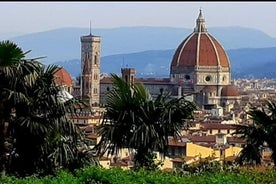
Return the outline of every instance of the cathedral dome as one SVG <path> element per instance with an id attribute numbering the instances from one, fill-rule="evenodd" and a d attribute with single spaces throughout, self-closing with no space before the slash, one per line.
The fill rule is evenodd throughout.
<path id="1" fill-rule="evenodd" d="M 224 86 L 221 91 L 221 96 L 225 97 L 234 96 L 240 96 L 238 89 L 234 86 L 230 85 L 226 86 Z"/>
<path id="2" fill-rule="evenodd" d="M 64 85 L 69 87 L 73 85 L 72 79 L 69 73 L 63 68 L 59 68 L 58 71 L 55 72 L 54 76 L 54 80 L 56 85 Z"/>
<path id="3" fill-rule="evenodd" d="M 188 36 L 178 47 L 176 50 L 171 63 L 171 67 L 195 67 L 206 66 L 204 67 L 213 66 L 225 67 L 230 68 L 230 63 L 228 57 L 224 49 L 220 43 L 211 35 L 207 31 L 205 24 L 205 20 L 202 15 L 201 9 L 199 16 L 196 22 L 196 26 L 193 33 Z"/>

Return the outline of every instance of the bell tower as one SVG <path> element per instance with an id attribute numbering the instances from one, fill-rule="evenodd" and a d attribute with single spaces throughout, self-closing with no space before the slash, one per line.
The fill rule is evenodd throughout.
<path id="1" fill-rule="evenodd" d="M 101 41 L 101 37 L 97 36 L 91 34 L 91 25 L 90 27 L 90 34 L 86 36 L 81 36 L 81 87 L 80 92 L 82 99 L 89 101 L 90 106 L 97 106 L 99 105 L 100 97 L 100 63 Z"/>
<path id="2" fill-rule="evenodd" d="M 123 68 L 121 69 L 122 79 L 126 82 L 132 84 L 134 83 L 135 73 L 135 69 L 133 68 Z"/>

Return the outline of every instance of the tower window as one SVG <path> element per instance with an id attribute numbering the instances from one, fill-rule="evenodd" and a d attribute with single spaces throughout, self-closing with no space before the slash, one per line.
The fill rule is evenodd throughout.
<path id="1" fill-rule="evenodd" d="M 87 81 L 85 86 L 87 87 L 85 88 L 89 88 L 89 83 Z"/>
<path id="2" fill-rule="evenodd" d="M 131 83 L 134 83 L 134 76 L 131 76 Z"/>

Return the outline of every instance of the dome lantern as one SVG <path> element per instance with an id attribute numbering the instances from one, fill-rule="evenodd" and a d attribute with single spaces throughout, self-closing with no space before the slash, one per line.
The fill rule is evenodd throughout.
<path id="1" fill-rule="evenodd" d="M 194 30 L 194 32 L 207 32 L 207 29 L 205 25 L 205 20 L 202 14 L 202 10 L 200 7 L 200 12 L 198 17 L 196 21 L 196 26 Z"/>

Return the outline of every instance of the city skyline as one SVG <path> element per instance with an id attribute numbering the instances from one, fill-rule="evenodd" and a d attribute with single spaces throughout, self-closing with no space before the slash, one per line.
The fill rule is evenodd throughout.
<path id="1" fill-rule="evenodd" d="M 10 37 L 68 27 L 76 27 L 89 28 L 91 21 L 92 33 L 94 28 L 109 28 L 137 26 L 172 27 L 195 28 L 195 17 L 197 17 L 200 7 L 203 11 L 203 15 L 206 19 L 206 23 L 207 27 L 219 27 L 238 26 L 258 29 L 272 37 L 276 37 L 275 15 L 276 9 L 276 2 L 212 2 L 208 1 L 194 2 L 140 2 L 138 1 L 132 2 L 54 2 L 0 2 L 0 9 L 1 14 L 0 18 L 1 28 L 0 34 L 2 39 L 6 39 Z"/>

